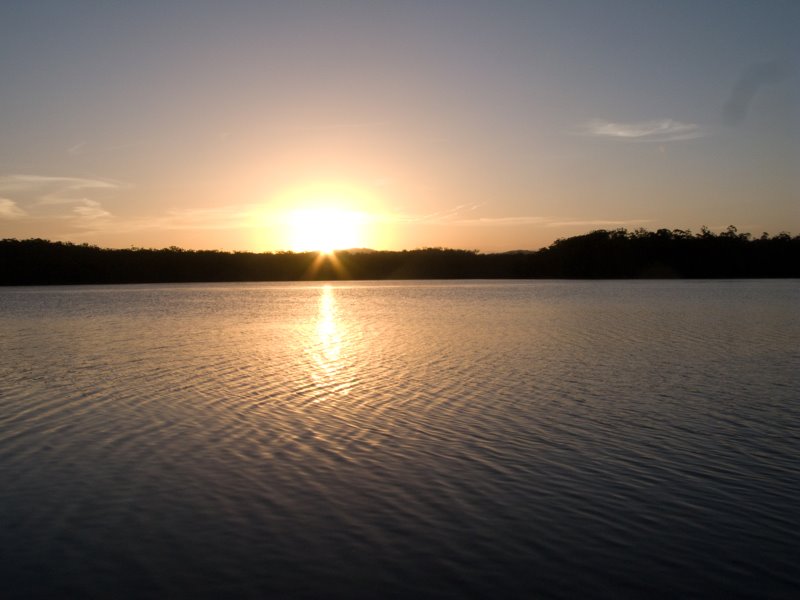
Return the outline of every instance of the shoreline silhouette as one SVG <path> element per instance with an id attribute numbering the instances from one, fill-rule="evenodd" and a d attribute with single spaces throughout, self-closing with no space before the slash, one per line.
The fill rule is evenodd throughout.
<path id="1" fill-rule="evenodd" d="M 473 250 L 430 248 L 397 251 L 345 250 L 326 255 L 316 252 L 233 252 L 214 250 L 186 250 L 175 246 L 161 249 L 136 248 L 110 249 L 91 245 L 35 239 L 0 239 L 0 285 L 43 285 L 208 282 L 433 279 L 525 279 L 548 278 L 603 279 L 670 278 L 800 278 L 800 237 L 783 232 L 772 236 L 766 233 L 756 238 L 731 226 L 717 235 L 703 227 L 699 233 L 683 230 L 597 230 L 581 235 L 560 239 L 539 250 L 521 250 L 497 253 L 483 253 Z"/>

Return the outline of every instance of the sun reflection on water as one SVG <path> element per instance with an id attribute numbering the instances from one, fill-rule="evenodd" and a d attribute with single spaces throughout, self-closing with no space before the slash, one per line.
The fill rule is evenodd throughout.
<path id="1" fill-rule="evenodd" d="M 335 297 L 331 286 L 327 285 L 322 288 L 319 304 L 319 315 L 317 323 L 317 330 L 319 346 L 318 359 L 321 368 L 329 373 L 335 370 L 342 353 L 342 333 L 337 318 L 337 310 Z"/>
<path id="2" fill-rule="evenodd" d="M 351 386 L 349 380 L 343 354 L 346 345 L 344 340 L 345 336 L 344 330 L 338 311 L 337 303 L 333 286 L 325 285 L 321 290 L 318 305 L 318 311 L 315 326 L 315 335 L 310 347 L 310 353 L 312 361 L 311 377 L 314 382 L 317 398 L 313 401 L 318 402 L 324 398 L 330 399 L 331 395 L 348 395 Z"/>

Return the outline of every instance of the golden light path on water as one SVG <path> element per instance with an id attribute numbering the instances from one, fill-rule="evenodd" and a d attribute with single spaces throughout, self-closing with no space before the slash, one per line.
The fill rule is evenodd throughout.
<path id="1" fill-rule="evenodd" d="M 331 285 L 326 285 L 321 288 L 319 303 L 319 308 L 316 326 L 317 344 L 312 350 L 313 358 L 317 368 L 312 376 L 317 383 L 328 385 L 333 384 L 337 389 L 338 393 L 347 394 L 350 386 L 345 385 L 341 387 L 341 382 L 336 381 L 338 375 L 342 370 L 343 330 L 337 319 L 337 307 L 333 289 Z"/>
<path id="2" fill-rule="evenodd" d="M 798 444 L 797 372 L 800 287 L 796 281 L 456 281 L 322 282 L 297 283 L 23 287 L 0 289 L 0 474 L 2 598 L 317 598 L 406 597 L 559 598 L 604 597 L 796 597 L 800 584 L 796 555 Z"/>

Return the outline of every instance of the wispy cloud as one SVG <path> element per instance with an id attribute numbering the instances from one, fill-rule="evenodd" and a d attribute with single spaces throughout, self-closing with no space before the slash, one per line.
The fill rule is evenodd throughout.
<path id="1" fill-rule="evenodd" d="M 462 214 L 467 210 L 472 211 L 482 206 L 480 203 L 470 205 L 461 205 L 445 211 L 423 215 L 393 214 L 384 215 L 383 220 L 398 223 L 412 223 L 457 226 L 484 227 L 500 228 L 505 227 L 534 226 L 551 228 L 556 227 L 629 227 L 645 225 L 654 221 L 648 218 L 571 220 L 552 216 L 534 215 L 524 215 L 493 217 L 469 217 Z"/>
<path id="2" fill-rule="evenodd" d="M 94 207 L 86 205 L 86 212 L 90 214 L 94 209 L 94 223 L 87 221 L 85 226 L 96 226 L 104 233 L 133 233 L 145 231 L 158 231 L 219 230 L 252 228 L 259 220 L 259 205 L 242 205 L 217 208 L 184 209 L 168 211 L 164 214 L 146 218 L 119 220 L 109 220 L 110 214 L 103 215 L 99 212 L 104 210 L 99 206 Z"/>
<path id="3" fill-rule="evenodd" d="M 458 216 L 466 212 L 472 212 L 483 205 L 476 203 L 471 204 L 462 204 L 444 210 L 431 213 L 421 214 L 394 214 L 389 216 L 390 220 L 399 222 L 422 223 L 453 223 Z"/>
<path id="4" fill-rule="evenodd" d="M 0 198 L 0 219 L 17 219 L 26 216 L 26 212 L 16 205 L 15 201 L 5 198 Z"/>
<path id="5" fill-rule="evenodd" d="M 171 211 L 162 217 L 147 222 L 147 226 L 162 229 L 202 229 L 209 230 L 232 229 L 244 227 L 252 227 L 258 213 L 256 205 L 241 205 L 222 208 L 188 209 Z"/>
<path id="6" fill-rule="evenodd" d="M 589 227 L 600 227 L 611 226 L 622 227 L 635 225 L 639 225 L 652 222 L 652 219 L 630 219 L 626 220 L 572 220 L 550 221 L 546 222 L 546 226 L 551 227 L 568 227 L 572 226 Z"/>
<path id="7" fill-rule="evenodd" d="M 71 156 L 96 155 L 119 151 L 120 150 L 144 146 L 145 142 L 131 142 L 111 145 L 109 146 L 100 146 L 95 143 L 80 141 L 66 148 L 66 153 Z M 221 140 L 226 138 L 231 134 L 221 134 L 219 138 Z"/>
<path id="8" fill-rule="evenodd" d="M 111 219 L 112 214 L 101 204 L 108 196 L 124 186 L 121 182 L 91 178 L 55 176 L 32 174 L 0 175 L 0 191 L 6 196 L 0 204 L 0 217 L 8 219 L 22 217 L 66 220 L 73 226 L 80 228 L 95 228 Z"/>
<path id="9" fill-rule="evenodd" d="M 385 215 L 383 220 L 399 223 L 412 223 L 457 226 L 492 227 L 536 226 L 549 227 L 624 227 L 643 225 L 653 220 L 640 218 L 621 220 L 604 219 L 588 220 L 570 220 L 551 216 L 533 215 L 524 215 L 493 217 L 473 217 L 465 216 L 464 212 L 470 212 L 480 208 L 483 204 L 465 204 L 457 206 L 445 211 L 423 215 L 391 214 Z"/>
<path id="10" fill-rule="evenodd" d="M 78 155 L 83 153 L 87 143 L 82 141 L 75 144 L 67 149 L 67 153 L 71 155 Z"/>
<path id="11" fill-rule="evenodd" d="M 623 141 L 646 142 L 664 142 L 694 139 L 705 136 L 705 133 L 698 124 L 682 122 L 669 118 L 634 122 L 616 122 L 600 119 L 592 119 L 579 129 L 579 133 L 595 137 L 601 137 Z"/>
<path id="12" fill-rule="evenodd" d="M 359 130 L 363 130 L 387 126 L 388 121 L 343 121 L 341 122 L 333 122 L 311 125 L 302 126 L 294 129 L 299 132 L 317 132 L 336 131 Z"/>
<path id="13" fill-rule="evenodd" d="M 88 178 L 35 175 L 0 175 L 0 190 L 7 195 L 14 196 L 17 202 L 24 201 L 40 205 L 50 205 L 69 204 L 75 202 L 82 202 L 88 194 L 103 190 L 109 192 L 124 187 L 121 183 L 109 180 L 93 179 Z"/>
<path id="14" fill-rule="evenodd" d="M 790 66 L 786 61 L 774 60 L 751 65 L 742 72 L 732 89 L 724 107 L 723 117 L 728 125 L 737 125 L 744 121 L 754 98 L 762 87 L 766 85 L 779 83 L 788 78 L 791 72 Z"/>
<path id="15" fill-rule="evenodd" d="M 452 222 L 455 225 L 480 226 L 514 226 L 540 224 L 544 222 L 546 218 L 539 216 L 513 216 L 509 217 L 489 217 L 469 219 L 459 219 Z"/>
<path id="16" fill-rule="evenodd" d="M 74 214 L 84 221 L 90 221 L 94 222 L 107 219 L 113 215 L 103 208 L 99 202 L 87 199 L 82 199 L 72 210 Z"/>

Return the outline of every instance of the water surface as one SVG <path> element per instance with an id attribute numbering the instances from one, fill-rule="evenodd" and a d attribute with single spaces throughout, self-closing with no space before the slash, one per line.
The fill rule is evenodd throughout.
<path id="1" fill-rule="evenodd" d="M 800 588 L 800 466 L 800 281 L 489 282 L 101 286 L 0 289 L 0 554 L 0 597 L 173 597 L 585 597 L 658 596 L 793 597 Z"/>

